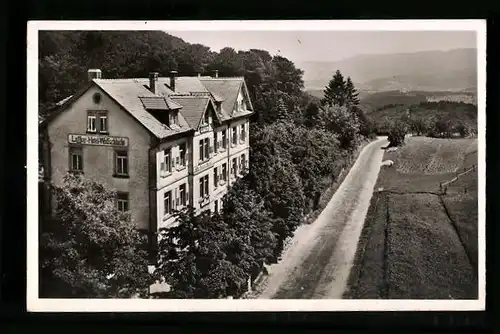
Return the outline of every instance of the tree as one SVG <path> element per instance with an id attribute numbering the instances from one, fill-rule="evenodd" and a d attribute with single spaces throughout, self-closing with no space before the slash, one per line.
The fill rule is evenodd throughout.
<path id="1" fill-rule="evenodd" d="M 360 100 L 358 96 L 359 94 L 355 88 L 353 83 L 350 77 L 348 77 L 345 86 L 345 102 L 348 107 L 356 106 L 359 105 Z"/>
<path id="2" fill-rule="evenodd" d="M 239 67 L 239 59 L 238 55 L 234 49 L 229 47 L 224 47 L 226 48 L 222 48 L 218 54 L 216 54 L 212 62 L 208 67 L 209 70 L 218 70 L 220 76 L 227 76 L 225 77 L 233 76 L 237 76 Z"/>
<path id="3" fill-rule="evenodd" d="M 289 117 L 287 108 L 282 97 L 281 96 L 278 100 L 277 105 L 277 119 L 283 121 L 289 120 L 288 119 Z"/>
<path id="4" fill-rule="evenodd" d="M 304 72 L 301 70 L 296 68 L 293 62 L 284 57 L 280 56 L 274 56 L 271 62 L 272 66 L 275 68 L 272 79 L 276 82 L 277 89 L 292 96 L 300 94 L 304 84 L 302 77 Z"/>
<path id="5" fill-rule="evenodd" d="M 305 120 L 304 123 L 305 127 L 311 128 L 317 126 L 319 122 L 319 109 L 318 105 L 313 102 L 310 102 L 305 110 L 304 115 Z"/>
<path id="6" fill-rule="evenodd" d="M 416 117 L 418 118 L 411 118 L 409 122 L 410 124 L 410 128 L 411 132 L 412 132 L 418 136 L 425 134 L 429 131 L 430 126 L 429 122 L 425 119 L 421 117 Z"/>
<path id="7" fill-rule="evenodd" d="M 345 107 L 333 105 L 324 109 L 321 115 L 321 119 L 323 128 L 336 134 L 341 144 L 341 147 L 345 149 L 351 149 L 354 147 L 360 128 L 359 118 L 353 113 L 351 112 Z"/>
<path id="8" fill-rule="evenodd" d="M 346 102 L 346 83 L 343 76 L 339 70 L 337 70 L 329 82 L 328 86 L 325 87 L 324 92 L 324 97 L 321 101 L 323 106 L 328 106 L 330 107 L 334 105 L 339 106 L 343 106 Z"/>
<path id="9" fill-rule="evenodd" d="M 438 119 L 435 121 L 434 128 L 434 132 L 435 136 L 444 137 L 451 137 L 451 135 L 452 127 L 450 122 L 443 119 Z"/>
<path id="10" fill-rule="evenodd" d="M 389 146 L 392 147 L 400 146 L 404 144 L 406 134 L 408 129 L 406 123 L 405 123 L 401 121 L 396 121 L 392 126 L 389 131 L 389 132 L 388 136 Z"/>
<path id="11" fill-rule="evenodd" d="M 367 138 L 373 138 L 376 136 L 375 125 L 373 121 L 369 118 L 366 116 L 365 112 L 361 107 L 357 105 L 354 105 L 350 107 L 351 112 L 356 116 L 359 121 L 359 134 Z"/>
<path id="12" fill-rule="evenodd" d="M 222 217 L 228 226 L 233 229 L 243 245 L 240 252 L 234 251 L 226 255 L 230 261 L 237 264 L 241 268 L 253 279 L 259 274 L 265 263 L 272 263 L 274 251 L 276 247 L 276 236 L 272 231 L 274 222 L 270 212 L 266 210 L 264 203 L 254 191 L 250 189 L 248 183 L 239 178 L 232 187 L 224 199 L 224 203 L 222 213 Z"/>
<path id="13" fill-rule="evenodd" d="M 211 215 L 209 211 L 196 216 L 192 208 L 191 208 L 180 212 L 176 212 L 177 225 L 169 228 L 164 228 L 160 230 L 158 249 L 159 253 L 159 262 L 154 274 L 159 278 L 165 278 L 171 289 L 164 297 L 179 298 L 218 298 L 239 295 L 245 291 L 248 276 L 243 269 L 231 261 L 228 256 L 234 252 L 240 252 L 244 250 L 240 237 L 235 234 L 235 229 L 230 228 L 222 219 L 220 215 Z"/>
<path id="14" fill-rule="evenodd" d="M 150 281 L 147 266 L 146 240 L 131 223 L 129 215 L 119 212 L 115 205 L 116 192 L 106 186 L 77 175 L 70 174 L 65 177 L 64 184 L 59 187 L 53 186 L 52 190 L 55 195 L 57 204 L 53 219 L 44 222 L 40 242 L 41 292 L 48 297 L 77 297 L 82 298 L 129 297 L 138 293 L 144 296 Z"/>

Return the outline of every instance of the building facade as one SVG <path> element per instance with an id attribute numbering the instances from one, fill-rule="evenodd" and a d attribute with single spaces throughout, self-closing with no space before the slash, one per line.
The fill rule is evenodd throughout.
<path id="1" fill-rule="evenodd" d="M 119 79 L 102 79 L 100 70 L 88 70 L 89 81 L 79 92 L 61 102 L 59 110 L 41 124 L 44 179 L 58 185 L 62 184 L 64 176 L 70 171 L 82 173 L 87 177 L 108 185 L 117 190 L 116 206 L 120 211 L 130 211 L 132 223 L 153 237 L 159 229 L 175 225 L 174 210 L 192 206 L 197 214 L 205 210 L 220 211 L 223 205 L 222 199 L 233 182 L 249 168 L 249 117 L 254 113 L 244 78 L 194 77 L 178 77 L 174 71 L 167 77 L 159 77 L 157 73 L 151 73 L 149 78 Z"/>

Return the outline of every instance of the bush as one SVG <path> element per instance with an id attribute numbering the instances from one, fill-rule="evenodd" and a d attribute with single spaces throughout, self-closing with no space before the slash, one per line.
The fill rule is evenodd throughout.
<path id="1" fill-rule="evenodd" d="M 405 136 L 407 132 L 407 125 L 402 122 L 396 122 L 391 128 L 388 135 L 389 146 L 393 147 L 395 146 L 399 146 L 403 145 L 405 140 Z"/>

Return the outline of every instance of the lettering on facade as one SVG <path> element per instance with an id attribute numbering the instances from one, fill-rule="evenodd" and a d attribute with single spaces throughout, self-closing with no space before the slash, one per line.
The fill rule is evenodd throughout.
<path id="1" fill-rule="evenodd" d="M 101 146 L 128 147 L 128 138 L 124 137 L 101 136 L 95 135 L 69 134 L 68 139 L 68 143 L 73 144 L 90 145 Z"/>

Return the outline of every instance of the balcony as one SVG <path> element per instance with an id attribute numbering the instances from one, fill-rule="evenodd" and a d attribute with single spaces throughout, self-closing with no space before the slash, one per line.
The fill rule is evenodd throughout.
<path id="1" fill-rule="evenodd" d="M 200 207 L 201 208 L 205 207 L 206 206 L 210 203 L 210 195 L 207 194 L 202 197 L 200 197 L 198 201 L 199 201 Z"/>

